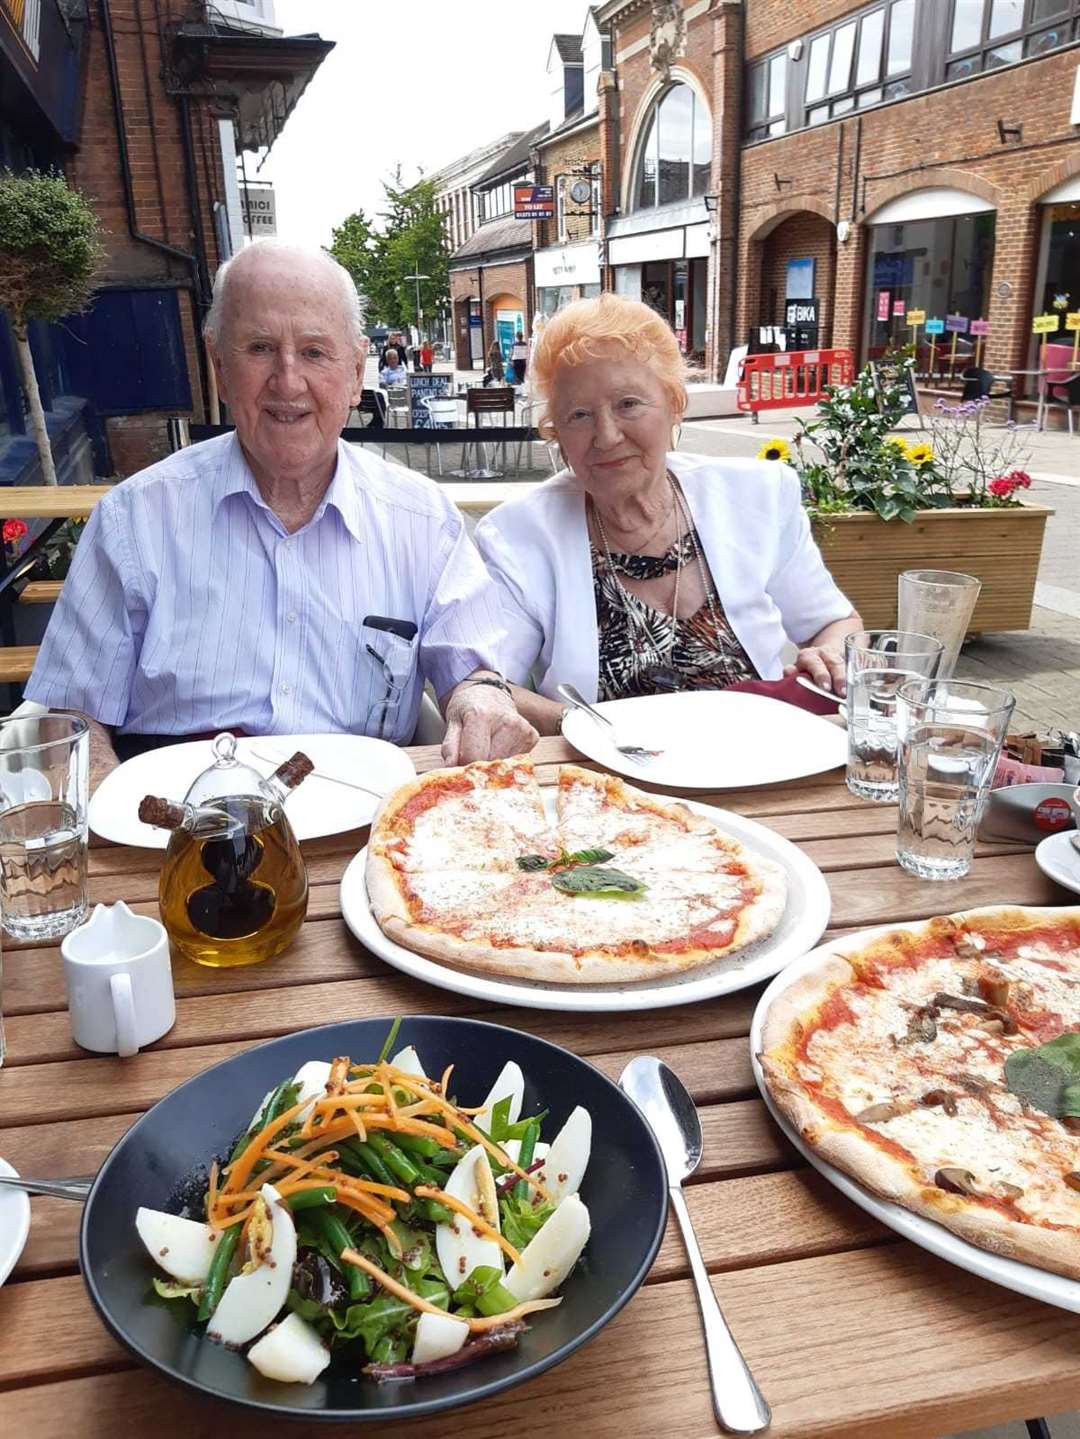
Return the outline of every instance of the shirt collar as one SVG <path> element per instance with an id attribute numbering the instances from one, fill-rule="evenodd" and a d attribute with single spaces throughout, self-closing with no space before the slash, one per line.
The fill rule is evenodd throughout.
<path id="1" fill-rule="evenodd" d="M 335 473 L 327 490 L 309 524 L 314 525 L 321 519 L 327 507 L 332 506 L 337 510 L 350 533 L 358 541 L 364 540 L 364 527 L 360 510 L 358 487 L 361 477 L 353 462 L 353 456 L 349 446 L 339 439 Z M 215 511 L 228 496 L 239 493 L 247 493 L 257 506 L 269 512 L 270 508 L 261 493 L 248 464 L 238 438 L 234 430 L 218 474 L 214 504 Z"/>

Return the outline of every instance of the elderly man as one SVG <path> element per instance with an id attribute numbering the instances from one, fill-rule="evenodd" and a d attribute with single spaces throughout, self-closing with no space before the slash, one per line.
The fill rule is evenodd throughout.
<path id="1" fill-rule="evenodd" d="M 195 445 L 133 476 L 103 498 L 88 522 L 26 691 L 26 697 L 55 709 L 82 712 L 92 723 L 92 767 L 98 776 L 122 757 L 165 741 L 229 728 L 249 733 L 353 732 L 407 744 L 415 729 L 424 681 L 430 679 L 448 721 L 443 756 L 450 765 L 530 749 L 537 733 L 518 713 L 498 669 L 502 633 L 498 599 L 456 509 L 435 484 L 343 442 L 339 434 L 360 394 L 367 345 L 358 297 L 349 274 L 326 255 L 264 240 L 220 268 L 206 330 L 219 387 L 235 421 L 235 433 Z"/>

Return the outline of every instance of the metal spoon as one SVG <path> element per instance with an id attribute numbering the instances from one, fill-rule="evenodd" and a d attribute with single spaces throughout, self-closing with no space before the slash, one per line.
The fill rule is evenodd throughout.
<path id="1" fill-rule="evenodd" d="M 0 1187 L 4 1186 L 22 1190 L 32 1194 L 68 1199 L 83 1202 L 89 1194 L 93 1181 L 93 1176 L 77 1177 L 54 1180 L 41 1180 L 17 1176 L 0 1176 Z"/>
<path id="2" fill-rule="evenodd" d="M 573 707 L 581 710 L 605 727 L 610 733 L 612 743 L 618 752 L 639 763 L 643 763 L 662 754 L 663 750 L 653 750 L 635 745 L 619 745 L 616 741 L 616 730 L 611 720 L 588 703 L 573 684 L 558 684 L 556 692 Z"/>
<path id="3" fill-rule="evenodd" d="M 772 1415 L 723 1317 L 713 1291 L 695 1235 L 681 1187 L 701 1163 L 703 1144 L 701 1125 L 693 1100 L 680 1080 L 668 1066 L 654 1057 L 637 1057 L 625 1067 L 618 1083 L 646 1118 L 660 1146 L 667 1171 L 670 1202 L 679 1224 L 690 1263 L 702 1317 L 714 1412 L 721 1428 L 732 1434 L 756 1434 L 768 1428 Z"/>

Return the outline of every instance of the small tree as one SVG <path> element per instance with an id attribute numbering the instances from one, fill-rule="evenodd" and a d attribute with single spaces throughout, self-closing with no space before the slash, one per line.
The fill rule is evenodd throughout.
<path id="1" fill-rule="evenodd" d="M 83 195 L 69 187 L 61 174 L 29 171 L 19 175 L 0 170 L 0 304 L 10 317 L 30 412 L 30 428 L 38 450 L 45 483 L 55 485 L 57 480 L 28 337 L 28 322 L 34 318 L 52 322 L 86 308 L 95 290 L 94 280 L 104 255 L 97 217 Z"/>

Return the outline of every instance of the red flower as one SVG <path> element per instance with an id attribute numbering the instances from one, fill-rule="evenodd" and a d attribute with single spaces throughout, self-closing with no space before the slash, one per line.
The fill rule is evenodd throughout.
<path id="1" fill-rule="evenodd" d="M 1017 486 L 1011 477 L 1000 477 L 991 481 L 988 486 L 989 493 L 998 498 L 1007 498 L 1011 496 Z"/>
<path id="2" fill-rule="evenodd" d="M 4 521 L 2 529 L 2 537 L 5 544 L 14 544 L 27 534 L 28 528 L 23 520 L 16 518 Z"/>
<path id="3" fill-rule="evenodd" d="M 1011 472 L 1007 478 L 1017 487 L 1026 489 L 1030 488 L 1032 481 L 1030 475 L 1020 469 L 1016 469 Z"/>

